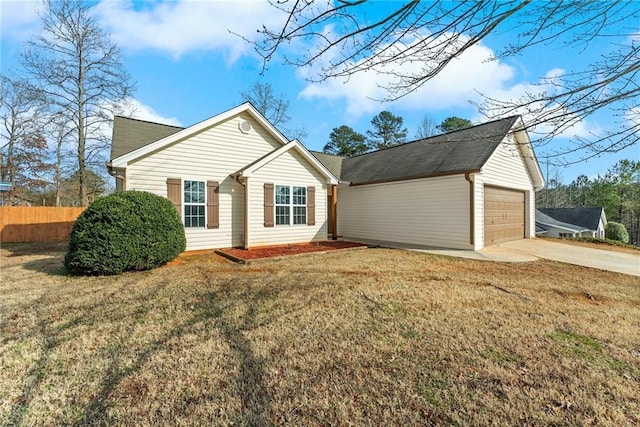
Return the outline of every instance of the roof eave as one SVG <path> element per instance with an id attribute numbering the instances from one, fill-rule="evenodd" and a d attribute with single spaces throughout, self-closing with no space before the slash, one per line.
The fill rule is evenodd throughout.
<path id="1" fill-rule="evenodd" d="M 341 181 L 341 183 L 347 183 L 351 186 L 367 185 L 376 184 L 388 183 L 422 179 L 435 178 L 449 176 L 470 174 L 477 173 L 481 172 L 481 169 L 467 169 L 465 170 L 450 171 L 436 174 L 432 174 L 417 176 L 412 176 L 383 180 L 360 182 L 345 181 Z"/>
<path id="2" fill-rule="evenodd" d="M 518 117 L 512 128 L 514 136 L 518 143 L 523 158 L 530 172 L 533 183 L 534 191 L 539 191 L 544 188 L 545 184 L 546 184 L 538 161 L 532 146 L 532 144 L 528 134 L 525 129 L 524 120 L 523 122 L 522 117 Z"/>
<path id="3" fill-rule="evenodd" d="M 591 229 L 583 228 L 585 229 L 579 228 L 575 228 L 564 226 L 543 221 L 536 220 L 535 222 L 542 225 L 547 227 L 551 227 L 569 231 L 577 233 L 579 233 L 587 231 L 592 231 Z"/>

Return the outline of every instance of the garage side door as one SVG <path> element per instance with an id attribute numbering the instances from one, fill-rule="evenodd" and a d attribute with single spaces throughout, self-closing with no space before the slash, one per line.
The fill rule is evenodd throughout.
<path id="1" fill-rule="evenodd" d="M 512 240 L 523 239 L 525 236 L 525 192 L 521 191 L 489 186 L 485 186 L 484 191 L 484 242 L 485 246 Z"/>

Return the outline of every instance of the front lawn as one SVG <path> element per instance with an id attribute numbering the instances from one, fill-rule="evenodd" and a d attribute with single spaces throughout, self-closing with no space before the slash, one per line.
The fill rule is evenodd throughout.
<path id="1" fill-rule="evenodd" d="M 215 255 L 195 255 L 155 270 L 108 277 L 74 278 L 61 274 L 64 247 L 38 248 L 26 245 L 3 245 L 0 257 L 0 425 L 439 425 L 631 425 L 640 423 L 640 287 L 639 278 L 546 261 L 510 264 L 472 261 L 390 249 L 363 249 L 264 261 L 251 265 L 235 265 Z"/>

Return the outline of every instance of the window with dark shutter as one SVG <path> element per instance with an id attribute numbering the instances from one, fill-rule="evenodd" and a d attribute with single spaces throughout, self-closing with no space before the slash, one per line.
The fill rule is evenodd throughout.
<path id="1" fill-rule="evenodd" d="M 307 187 L 307 225 L 315 225 L 315 187 Z"/>
<path id="2" fill-rule="evenodd" d="M 177 178 L 167 178 L 166 185 L 167 183 L 167 197 L 173 204 L 176 208 L 181 215 L 181 206 L 182 192 L 181 179 Z"/>
<path id="3" fill-rule="evenodd" d="M 264 183 L 264 227 L 274 227 L 274 184 L 270 183 Z"/>
<path id="4" fill-rule="evenodd" d="M 211 229 L 214 228 L 219 228 L 219 182 L 215 181 L 207 181 L 207 228 Z"/>

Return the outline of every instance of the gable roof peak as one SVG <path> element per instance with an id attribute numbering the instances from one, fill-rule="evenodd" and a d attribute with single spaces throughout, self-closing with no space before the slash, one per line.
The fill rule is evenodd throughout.
<path id="1" fill-rule="evenodd" d="M 113 149 L 121 144 L 115 142 L 118 139 L 114 137 L 112 141 L 112 159 L 111 163 L 116 167 L 122 167 L 127 165 L 129 161 L 145 155 L 153 151 L 160 149 L 181 139 L 204 130 L 230 118 L 246 112 L 280 143 L 284 145 L 289 142 L 288 138 L 283 134 L 272 124 L 248 101 L 235 107 L 185 128 L 172 129 L 173 132 L 132 148 L 119 152 Z M 150 126 L 162 127 L 168 129 L 165 125 L 148 123 L 139 123 L 149 127 Z M 116 129 L 114 125 L 114 136 L 116 133 Z"/>

